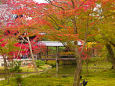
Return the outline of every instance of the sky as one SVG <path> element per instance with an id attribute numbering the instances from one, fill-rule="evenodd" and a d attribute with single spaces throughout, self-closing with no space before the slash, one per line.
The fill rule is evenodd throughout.
<path id="1" fill-rule="evenodd" d="M 41 3 L 45 3 L 47 1 L 43 0 L 34 0 L 37 2 Z"/>

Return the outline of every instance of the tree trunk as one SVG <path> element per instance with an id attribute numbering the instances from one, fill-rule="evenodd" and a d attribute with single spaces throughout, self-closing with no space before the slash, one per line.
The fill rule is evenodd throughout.
<path id="1" fill-rule="evenodd" d="M 22 86 L 20 82 L 18 85 L 18 86 Z"/>
<path id="2" fill-rule="evenodd" d="M 73 86 L 80 86 L 80 76 L 82 68 L 82 60 L 80 56 L 79 54 L 78 56 L 78 51 L 79 50 L 75 49 L 76 57 L 78 57 L 76 61 L 77 65 L 76 66 L 74 77 L 74 81 Z"/>
<path id="3" fill-rule="evenodd" d="M 7 61 L 6 55 L 3 55 L 4 65 L 4 70 L 6 74 L 7 72 L 8 75 L 6 77 L 5 75 L 5 80 L 7 80 L 7 84 L 9 84 L 9 74 L 8 66 Z"/>
<path id="4" fill-rule="evenodd" d="M 7 60 L 5 55 L 3 55 L 4 65 L 4 69 L 6 73 L 8 69 L 7 66 Z"/>
<path id="5" fill-rule="evenodd" d="M 108 53 L 108 58 L 109 60 L 112 64 L 112 69 L 115 69 L 115 55 L 111 45 L 107 43 L 106 46 Z"/>
<path id="6" fill-rule="evenodd" d="M 32 58 L 32 62 L 35 70 L 37 73 L 38 71 L 34 57 L 32 50 L 32 49 L 31 43 L 28 36 L 27 38 L 29 45 L 30 53 Z"/>
<path id="7" fill-rule="evenodd" d="M 74 80 L 73 86 L 79 86 L 80 84 L 80 76 L 82 67 L 81 60 L 79 60 L 78 59 L 77 64 L 75 71 Z"/>
<path id="8" fill-rule="evenodd" d="M 88 59 L 87 57 L 86 64 L 87 76 L 89 74 L 88 67 Z"/>
<path id="9" fill-rule="evenodd" d="M 112 64 L 112 69 L 114 69 L 115 71 L 115 62 L 113 63 Z"/>

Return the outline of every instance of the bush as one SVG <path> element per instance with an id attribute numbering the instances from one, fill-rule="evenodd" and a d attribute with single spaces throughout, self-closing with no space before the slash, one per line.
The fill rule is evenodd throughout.
<path id="1" fill-rule="evenodd" d="M 10 64 L 10 68 L 9 71 L 12 72 L 21 72 L 23 70 L 20 69 L 21 63 L 21 61 L 14 61 L 14 62 Z"/>
<path id="2" fill-rule="evenodd" d="M 36 63 L 37 67 L 45 65 L 45 61 L 39 60 L 37 60 Z"/>
<path id="3" fill-rule="evenodd" d="M 104 57 L 93 57 L 89 59 L 89 62 L 93 62 L 92 63 L 94 62 L 101 61 L 106 61 L 106 58 Z"/>

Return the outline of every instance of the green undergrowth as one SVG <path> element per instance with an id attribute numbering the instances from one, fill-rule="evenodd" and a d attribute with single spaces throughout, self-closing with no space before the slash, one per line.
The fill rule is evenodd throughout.
<path id="1" fill-rule="evenodd" d="M 72 86 L 73 81 L 73 77 L 72 76 L 64 75 L 58 75 L 56 78 L 55 69 L 51 69 L 51 70 L 39 75 L 32 75 L 28 77 L 24 78 L 23 77 L 22 86 Z M 104 70 L 100 72 L 100 71 L 93 72 L 89 70 L 89 74 L 87 75 L 85 71 L 81 73 L 83 74 L 82 75 L 83 79 L 82 77 L 81 82 L 84 80 L 88 81 L 88 82 L 87 86 L 115 86 L 115 71 L 110 69 L 111 70 Z M 12 79 L 12 81 L 11 79 L 9 85 L 5 85 L 6 83 L 6 81 L 2 81 L 0 86 L 17 86 L 17 84 L 15 80 L 16 79 Z"/>
<path id="2" fill-rule="evenodd" d="M 20 67 L 22 73 L 23 72 L 35 72 L 34 68 L 31 66 L 23 66 L 25 67 Z M 41 71 L 50 67 L 52 66 L 45 64 L 43 65 L 42 65 L 38 67 L 38 71 Z M 2 67 L 0 67 L 0 73 L 5 73 L 4 68 Z"/>
<path id="3" fill-rule="evenodd" d="M 97 61 L 93 60 L 93 63 L 90 61 L 88 65 L 88 73 L 87 70 L 85 62 L 84 62 L 82 70 L 82 75 L 81 73 L 82 77 L 81 82 L 84 80 L 88 81 L 88 84 L 85 86 L 115 86 L 115 70 L 112 70 L 111 68 L 112 64 L 106 61 L 99 60 Z M 65 68 L 61 73 L 56 74 L 56 69 L 54 68 L 52 69 L 51 69 L 41 74 L 37 74 L 35 75 L 36 74 L 26 77 L 22 78 L 22 83 L 21 81 L 22 86 L 73 86 L 72 83 L 73 85 L 73 81 L 74 77 L 73 79 L 74 74 L 70 75 L 69 76 L 69 71 L 74 70 L 70 68 L 70 69 Z M 12 78 L 9 83 L 9 85 L 5 85 L 8 83 L 6 81 L 2 81 L 0 82 L 0 86 L 18 86 L 16 82 L 16 79 L 14 78 Z M 70 73 L 75 73 L 73 72 L 72 72 Z M 65 75 L 64 73 L 65 71 Z"/>
<path id="4" fill-rule="evenodd" d="M 26 78 L 24 78 L 24 83 L 25 85 L 23 86 L 32 86 L 30 85 L 35 86 L 72 86 L 73 81 L 73 77 L 72 76 L 64 75 L 59 75 L 57 78 L 55 72 L 53 71 L 52 73 L 51 70 L 48 74 L 48 72 L 44 74 L 31 76 Z M 81 82 L 85 79 L 87 82 L 88 80 L 88 85 L 86 86 L 115 86 L 115 71 L 113 70 L 104 70 L 100 72 L 99 71 L 95 72 L 89 71 L 89 72 L 88 76 L 85 72 L 83 74 L 82 72 L 83 80 L 82 78 Z M 29 82 L 31 83 L 28 83 Z"/>
<path id="5" fill-rule="evenodd" d="M 89 74 L 84 76 L 88 82 L 88 85 L 86 86 L 115 86 L 115 71 L 113 70 L 106 70 L 99 72 L 89 73 Z"/>

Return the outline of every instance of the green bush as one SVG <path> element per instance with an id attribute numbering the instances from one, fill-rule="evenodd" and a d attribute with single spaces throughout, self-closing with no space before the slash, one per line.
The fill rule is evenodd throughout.
<path id="1" fill-rule="evenodd" d="M 93 57 L 89 59 L 89 62 L 94 62 L 101 61 L 105 61 L 107 59 L 104 57 Z"/>
<path id="2" fill-rule="evenodd" d="M 45 61 L 39 60 L 37 60 L 36 63 L 37 67 L 45 65 Z"/>
<path id="3" fill-rule="evenodd" d="M 10 65 L 9 71 L 12 72 L 21 72 L 23 70 L 20 69 L 21 63 L 21 61 L 13 61 Z"/>

